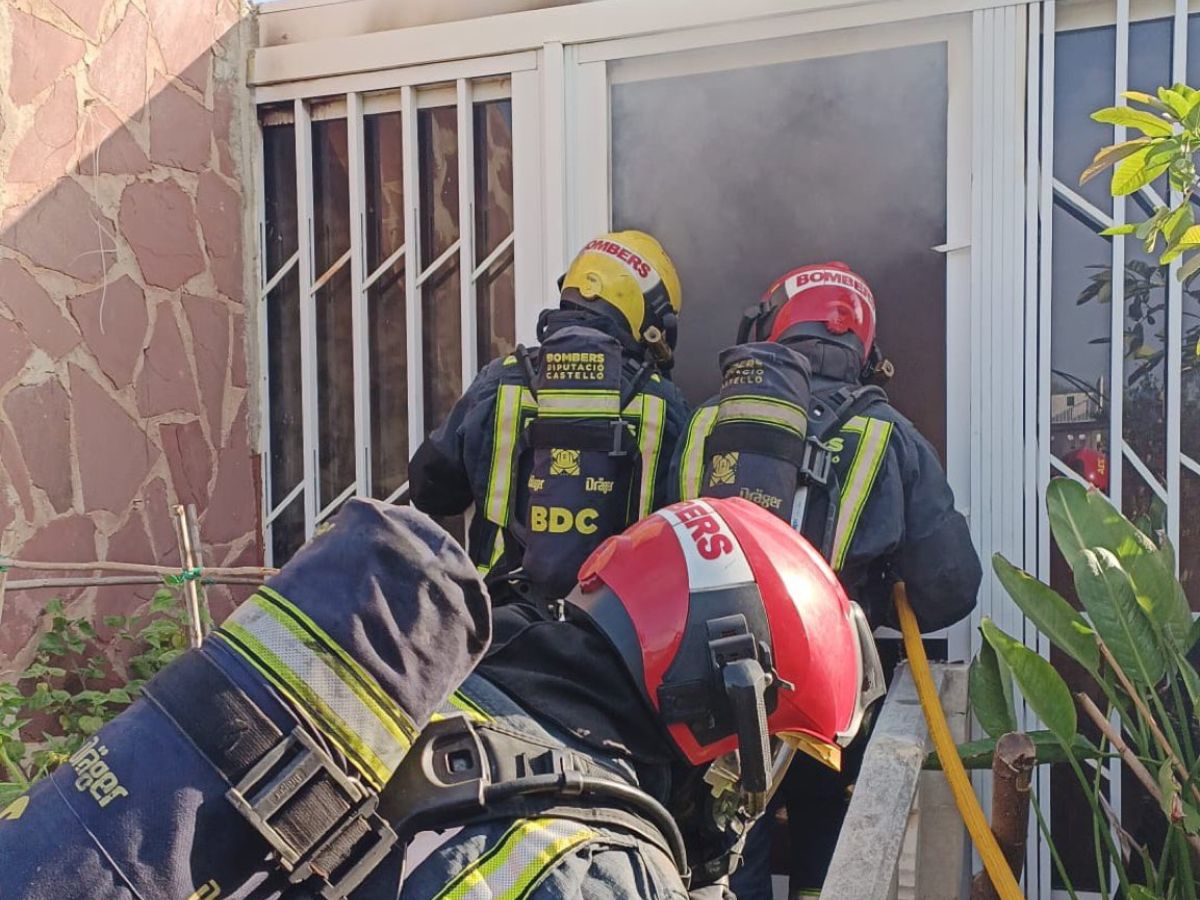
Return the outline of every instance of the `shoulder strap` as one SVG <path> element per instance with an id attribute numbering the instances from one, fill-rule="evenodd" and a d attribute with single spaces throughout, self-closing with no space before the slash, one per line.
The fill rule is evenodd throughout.
<path id="1" fill-rule="evenodd" d="M 852 387 L 846 386 L 824 395 L 815 395 L 817 400 L 823 404 L 830 412 L 830 417 L 820 423 L 819 433 L 814 436 L 822 441 L 833 436 L 851 419 L 876 401 L 887 401 L 887 393 L 877 385 L 860 385 Z"/>

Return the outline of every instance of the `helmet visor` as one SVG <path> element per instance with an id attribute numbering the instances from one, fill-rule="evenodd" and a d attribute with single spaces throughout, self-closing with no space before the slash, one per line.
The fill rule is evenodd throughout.
<path id="1" fill-rule="evenodd" d="M 829 743 L 802 732 L 779 732 L 775 736 L 785 742 L 795 750 L 802 752 L 835 771 L 841 771 L 842 759 L 842 748 L 835 744 Z"/>

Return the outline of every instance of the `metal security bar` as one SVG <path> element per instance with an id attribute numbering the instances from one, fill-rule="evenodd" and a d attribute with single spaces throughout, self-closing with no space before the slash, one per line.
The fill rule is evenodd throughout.
<path id="1" fill-rule="evenodd" d="M 476 103 L 510 102 L 508 72 L 489 73 L 475 60 L 451 86 L 410 84 L 399 72 L 392 92 L 351 91 L 337 97 L 296 97 L 285 107 L 262 107 L 261 127 L 290 127 L 294 136 L 296 248 L 283 262 L 268 264 L 267 208 L 280 209 L 280 185 L 259 179 L 260 280 L 259 315 L 260 390 L 266 407 L 261 418 L 264 476 L 263 516 L 267 561 L 278 566 L 350 497 L 373 495 L 377 475 L 373 470 L 372 377 L 382 360 L 372 358 L 372 293 L 402 265 L 408 418 L 407 451 L 410 455 L 434 425 L 425 406 L 426 367 L 422 304 L 432 282 L 456 265 L 460 273 L 458 347 L 464 388 L 481 365 L 476 305 L 485 281 L 515 265 L 517 236 L 514 226 L 480 259 L 476 245 L 476 167 L 494 147 L 476 140 L 474 124 Z M 421 266 L 422 184 L 419 110 L 428 106 L 454 106 L 457 128 L 458 236 L 437 258 Z M 404 238 L 379 261 L 368 258 L 368 159 L 366 118 L 380 110 L 400 114 Z M 315 272 L 318 230 L 332 226 L 321 217 L 314 188 L 314 123 L 345 118 L 345 176 L 348 180 L 348 209 L 336 211 L 349 222 L 349 247 Z M 333 451 L 322 446 L 321 403 L 330 403 L 340 388 L 352 389 L 354 460 L 337 460 L 338 465 L 353 468 L 349 484 L 328 484 L 322 504 L 322 454 Z M 295 402 L 295 386 L 277 364 L 274 385 L 269 360 L 290 358 L 289 348 L 278 345 L 292 334 L 277 324 L 284 315 L 298 314 L 300 446 L 289 446 L 280 432 L 272 442 L 272 421 L 288 416 L 282 405 Z M 351 340 L 318 343 L 319 303 L 348 303 Z M 353 362 L 350 385 L 332 384 L 323 374 L 331 363 L 320 354 L 337 354 L 339 363 Z M 273 484 L 273 461 L 283 457 L 302 473 L 295 483 Z M 386 502 L 402 502 L 408 490 L 406 482 L 387 491 Z M 258 172 L 269 166 L 261 141 L 257 150 Z M 296 296 L 282 297 L 282 289 L 295 282 Z M 323 146 L 319 150 L 328 157 L 333 149 Z M 276 304 L 273 330 L 270 303 Z M 374 89 L 377 78 L 363 83 Z"/>
<path id="2" fill-rule="evenodd" d="M 1038 123 L 1041 130 L 1036 163 L 1039 170 L 1037 228 L 1038 275 L 1035 294 L 1026 300 L 1037 312 L 1037 356 L 1037 490 L 1035 507 L 1029 511 L 1031 531 L 1036 537 L 1038 575 L 1045 581 L 1051 577 L 1053 547 L 1044 503 L 1049 479 L 1059 475 L 1087 481 L 1052 450 L 1052 414 L 1054 367 L 1054 311 L 1074 304 L 1074 297 L 1054 296 L 1056 267 L 1073 265 L 1070 235 L 1061 248 L 1055 239 L 1056 209 L 1095 234 L 1126 221 L 1129 199 L 1138 204 L 1138 220 L 1165 201 L 1152 185 L 1129 198 L 1117 198 L 1098 205 L 1097 195 L 1072 187 L 1078 172 L 1064 165 L 1054 138 L 1056 119 L 1062 134 L 1071 135 L 1071 128 L 1090 128 L 1086 119 L 1066 121 L 1055 107 L 1055 84 L 1073 85 L 1077 74 L 1064 68 L 1072 57 L 1056 60 L 1056 49 L 1065 35 L 1090 33 L 1110 36 L 1113 56 L 1110 105 L 1125 103 L 1121 96 L 1147 64 L 1147 53 L 1164 62 L 1170 53 L 1170 80 L 1188 82 L 1188 34 L 1197 8 L 1186 0 L 1174 0 L 1153 4 L 1127 0 L 1114 0 L 1065 6 L 1048 0 L 1041 7 L 1040 54 L 1030 54 L 1028 74 L 1040 86 Z M 1181 513 L 1185 478 L 1200 474 L 1200 465 L 1182 448 L 1185 290 L 1175 277 L 1179 263 L 1171 264 L 1163 286 L 1165 330 L 1161 334 L 1162 429 L 1149 436 L 1149 448 L 1139 440 L 1139 399 L 1125 397 L 1131 386 L 1125 339 L 1131 314 L 1125 274 L 1136 253 L 1122 235 L 1110 239 L 1107 254 L 1111 275 L 1110 307 L 1104 316 L 1107 345 L 1105 379 L 1094 389 L 1106 415 L 1108 496 L 1130 515 L 1139 495 L 1157 500 L 1164 510 L 1163 529 L 1177 549 L 1176 566 L 1188 558 Z M 1059 896 L 1052 888 L 1052 868 L 1044 845 L 1029 860 L 1040 869 L 1040 884 L 1030 886 L 1030 897 Z M 1122 809 L 1121 767 L 1115 761 L 1106 767 L 1109 798 L 1118 817 Z M 1050 772 L 1039 771 L 1037 787 L 1042 813 L 1050 818 Z M 1155 22 L 1160 30 L 1142 32 L 1140 58 L 1134 54 L 1134 35 Z M 1172 35 L 1148 48 L 1146 34 L 1161 35 L 1168 21 Z M 1105 144 L 1125 140 L 1125 128 L 1113 127 Z M 1038 638 L 1039 651 L 1048 656 L 1045 638 Z M 1161 475 L 1153 471 L 1156 463 L 1165 462 Z M 1177 203 L 1178 193 L 1165 199 Z M 1152 77 L 1167 78 L 1165 70 Z"/>

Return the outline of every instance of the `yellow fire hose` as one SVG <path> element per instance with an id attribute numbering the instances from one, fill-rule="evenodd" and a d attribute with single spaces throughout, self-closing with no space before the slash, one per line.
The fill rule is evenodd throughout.
<path id="1" fill-rule="evenodd" d="M 934 744 L 954 797 L 956 805 L 1000 900 L 1022 900 L 1023 894 L 985 818 L 961 761 L 947 723 L 933 680 L 915 616 L 908 601 L 904 582 L 896 582 L 893 593 L 905 647 L 918 695 Z"/>

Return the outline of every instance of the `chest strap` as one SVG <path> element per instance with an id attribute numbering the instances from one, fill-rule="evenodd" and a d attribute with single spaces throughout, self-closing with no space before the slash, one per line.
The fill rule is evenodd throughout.
<path id="1" fill-rule="evenodd" d="M 285 734 L 205 653 L 195 650 L 184 654 L 145 686 L 146 699 L 168 718 L 228 786 L 225 797 L 234 809 L 263 839 L 292 884 L 308 883 L 318 896 L 330 900 L 345 898 L 372 872 L 396 842 L 396 834 L 376 812 L 379 797 L 346 772 L 302 725 Z"/>
<path id="2" fill-rule="evenodd" d="M 661 849 L 671 857 L 684 880 L 688 877 L 687 855 L 682 836 L 672 816 L 658 801 L 587 756 L 492 723 L 473 722 L 464 714 L 431 721 L 382 794 L 380 811 L 404 841 L 421 831 L 500 820 L 538 818 L 567 820 L 627 831 Z"/>

